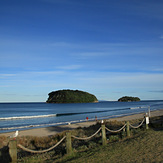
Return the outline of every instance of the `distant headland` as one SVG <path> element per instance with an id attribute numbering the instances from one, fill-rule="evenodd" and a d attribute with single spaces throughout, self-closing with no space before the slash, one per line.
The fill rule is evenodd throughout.
<path id="1" fill-rule="evenodd" d="M 87 92 L 76 90 L 71 90 L 67 89 L 69 90 L 63 90 L 53 91 L 48 94 L 49 96 L 46 102 L 49 103 L 91 103 L 98 102 L 98 101 L 95 95 L 91 94 Z"/>
<path id="2" fill-rule="evenodd" d="M 140 98 L 137 97 L 125 96 L 118 99 L 119 102 L 129 102 L 136 101 L 140 101 Z"/>

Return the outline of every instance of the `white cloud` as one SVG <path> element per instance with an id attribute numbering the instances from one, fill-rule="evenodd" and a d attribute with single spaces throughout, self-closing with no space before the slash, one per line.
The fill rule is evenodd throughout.
<path id="1" fill-rule="evenodd" d="M 148 92 L 159 93 L 163 93 L 163 90 L 152 90 L 154 91 L 150 91 Z"/>
<path id="2" fill-rule="evenodd" d="M 47 44 L 53 47 L 64 48 L 71 48 L 76 49 L 77 48 L 81 48 L 81 45 L 76 43 L 67 42 L 63 41 L 59 42 L 55 42 Z"/>
<path id="3" fill-rule="evenodd" d="M 102 87 L 117 88 L 137 88 L 142 89 L 140 88 L 157 87 L 161 87 L 163 82 L 163 74 L 157 74 L 139 73 L 111 73 L 105 72 L 107 73 L 93 74 L 87 75 L 87 77 L 80 78 L 86 83 L 89 84 L 96 86 Z"/>
<path id="4" fill-rule="evenodd" d="M 16 74 L 0 74 L 0 79 L 4 79 L 10 77 L 16 76 Z"/>
<path id="5" fill-rule="evenodd" d="M 43 75 L 61 75 L 65 73 L 65 71 L 30 71 L 32 72 L 27 72 L 28 75 L 40 75 L 38 76 Z M 23 74 L 24 74 L 24 73 L 23 72 Z"/>
<path id="6" fill-rule="evenodd" d="M 78 56 L 83 58 L 88 57 L 99 57 L 108 55 L 108 53 L 106 52 L 82 52 L 84 53 L 79 53 L 77 54 Z"/>
<path id="7" fill-rule="evenodd" d="M 162 36 L 161 34 L 160 39 L 163 39 L 163 35 Z"/>
<path id="8" fill-rule="evenodd" d="M 154 69 L 150 69 L 153 71 L 163 71 L 163 68 L 152 68 Z"/>
<path id="9" fill-rule="evenodd" d="M 82 66 L 80 65 L 68 65 L 66 66 L 61 66 L 57 67 L 58 69 L 69 70 L 76 70 L 82 68 Z"/>

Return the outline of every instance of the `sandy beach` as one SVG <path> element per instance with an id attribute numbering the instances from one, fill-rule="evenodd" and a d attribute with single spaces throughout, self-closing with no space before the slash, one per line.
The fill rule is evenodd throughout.
<path id="1" fill-rule="evenodd" d="M 56 126 L 41 128 L 31 129 L 27 130 L 23 130 L 19 131 L 19 136 L 38 136 L 40 137 L 45 136 L 49 136 L 54 135 L 58 133 L 66 130 L 70 130 L 75 129 L 79 127 L 87 127 L 96 124 L 96 121 L 86 121 L 88 122 L 74 123 L 76 124 L 64 125 Z M 145 114 L 144 113 L 140 113 L 138 114 L 137 114 L 126 116 L 115 118 L 107 119 L 107 121 L 111 121 L 115 120 L 120 121 L 125 121 L 130 120 L 139 119 L 143 118 Z M 152 111 L 151 110 L 150 117 L 161 116 L 163 115 L 163 109 L 160 110 Z M 15 132 L 10 132 L 6 133 L 0 133 L 0 136 L 9 136 L 13 134 Z"/>

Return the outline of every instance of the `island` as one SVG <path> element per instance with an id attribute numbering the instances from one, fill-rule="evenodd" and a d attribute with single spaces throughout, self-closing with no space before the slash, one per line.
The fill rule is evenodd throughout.
<path id="1" fill-rule="evenodd" d="M 49 103 L 93 103 L 98 102 L 98 101 L 95 95 L 91 94 L 87 92 L 76 90 L 71 90 L 67 89 L 69 90 L 63 90 L 53 91 L 48 94 L 49 96 L 46 102 Z"/>
<path id="2" fill-rule="evenodd" d="M 140 98 L 137 97 L 125 96 L 118 99 L 119 102 L 129 102 L 136 101 L 140 101 Z"/>

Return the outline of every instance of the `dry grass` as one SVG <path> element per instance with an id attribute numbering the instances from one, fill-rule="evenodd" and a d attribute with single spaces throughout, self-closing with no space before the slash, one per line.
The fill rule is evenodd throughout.
<path id="1" fill-rule="evenodd" d="M 9 140 L 10 139 L 5 136 L 0 136 L 0 148 L 4 148 L 2 147 L 7 146 L 7 144 Z"/>
<path id="2" fill-rule="evenodd" d="M 162 131 L 157 131 L 151 130 L 147 132 L 142 132 L 142 133 L 134 137 L 120 141 L 112 143 L 109 143 L 107 146 L 103 147 L 101 146 L 82 153 L 79 153 L 74 157 L 67 159 L 68 158 L 63 158 L 57 161 L 60 162 L 79 162 L 77 163 L 84 162 L 98 162 L 104 162 L 119 163 L 117 162 L 125 163 L 140 162 L 138 163 L 151 162 L 163 162 L 163 135 Z"/>

